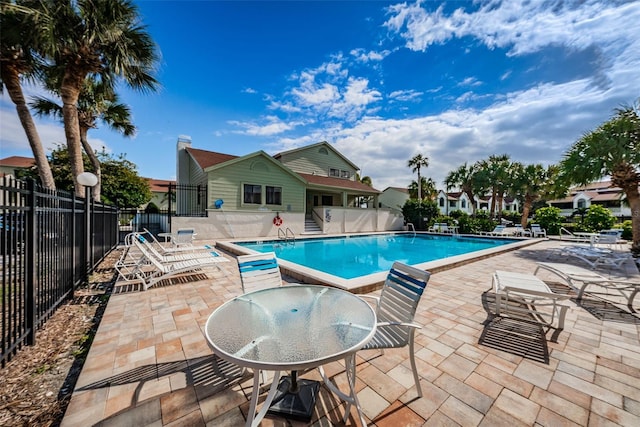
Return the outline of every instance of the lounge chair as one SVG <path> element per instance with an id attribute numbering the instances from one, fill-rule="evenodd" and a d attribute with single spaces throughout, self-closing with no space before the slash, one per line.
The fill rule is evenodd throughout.
<path id="1" fill-rule="evenodd" d="M 243 293 L 245 293 L 260 289 L 282 286 L 282 279 L 276 256 L 274 252 L 245 255 L 237 257 L 242 286 Z"/>
<path id="2" fill-rule="evenodd" d="M 516 224 L 514 228 L 515 228 L 514 233 L 515 236 L 526 237 L 531 237 L 531 231 L 527 229 L 524 229 L 521 224 Z"/>
<path id="3" fill-rule="evenodd" d="M 185 246 L 192 246 L 196 234 L 195 229 L 191 228 L 179 228 L 174 235 L 171 236 L 171 241 L 173 245 L 178 247 Z"/>
<path id="4" fill-rule="evenodd" d="M 206 257 L 195 258 L 187 258 L 174 261 L 168 261 L 167 258 L 159 258 L 153 251 L 149 251 L 147 246 L 138 239 L 132 239 L 133 244 L 142 255 L 136 264 L 130 268 L 129 275 L 125 280 L 129 282 L 140 282 L 145 290 L 154 285 L 160 281 L 182 273 L 191 273 L 198 272 L 207 267 L 218 267 L 219 262 L 228 262 L 227 259 L 221 256 L 212 256 L 211 254 Z"/>
<path id="5" fill-rule="evenodd" d="M 618 278 L 605 277 L 591 270 L 569 264 L 555 263 L 539 262 L 534 274 L 538 274 L 542 270 L 547 271 L 561 278 L 572 288 L 577 291 L 577 300 L 582 299 L 587 287 L 590 286 L 598 286 L 607 290 L 615 290 L 627 299 L 627 305 L 632 312 L 633 310 L 633 301 L 636 295 L 640 290 L 640 278 L 633 280 Z"/>
<path id="6" fill-rule="evenodd" d="M 592 268 L 603 267 L 609 267 L 618 268 L 622 266 L 627 260 L 631 259 L 631 253 L 618 252 L 608 249 L 585 246 L 573 245 L 560 248 L 558 253 L 562 256 L 567 256 L 579 259 L 587 264 Z"/>
<path id="7" fill-rule="evenodd" d="M 492 231 L 486 232 L 481 232 L 480 234 L 484 235 L 493 236 L 501 236 L 505 235 L 506 226 L 504 225 L 497 225 Z"/>
<path id="8" fill-rule="evenodd" d="M 394 262 L 382 289 L 380 297 L 362 296 L 364 298 L 373 298 L 376 303 L 377 329 L 375 335 L 363 349 L 377 349 L 409 347 L 410 360 L 418 396 L 423 396 L 416 365 L 414 351 L 414 340 L 415 330 L 422 327 L 414 322 L 417 307 L 430 277 L 430 273 L 398 262 Z"/>
<path id="9" fill-rule="evenodd" d="M 547 284 L 534 275 L 497 270 L 493 276 L 493 285 L 496 295 L 496 315 L 501 316 L 515 317 L 552 327 L 557 320 L 556 332 L 553 339 L 564 329 L 564 323 L 568 306 L 560 304 L 558 302 L 568 299 L 569 295 L 554 293 Z M 551 307 L 551 313 L 541 312 L 541 307 Z"/>
<path id="10" fill-rule="evenodd" d="M 541 228 L 539 224 L 531 224 L 530 228 L 531 228 L 532 237 L 536 238 L 538 237 L 542 237 L 546 238 L 547 237 L 547 233 L 545 229 Z"/>
<path id="11" fill-rule="evenodd" d="M 622 245 L 620 242 L 622 230 L 606 230 L 602 230 L 595 239 L 594 244 L 596 246 L 601 245 L 605 245 L 611 249 L 614 249 L 614 247 L 618 246 L 622 249 Z"/>

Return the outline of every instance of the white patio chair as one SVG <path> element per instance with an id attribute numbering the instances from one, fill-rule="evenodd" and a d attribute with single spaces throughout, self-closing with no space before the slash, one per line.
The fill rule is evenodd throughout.
<path id="1" fill-rule="evenodd" d="M 631 252 L 617 252 L 609 249 L 585 246 L 573 245 L 560 248 L 559 253 L 560 256 L 566 256 L 578 259 L 589 265 L 590 268 L 606 267 L 613 268 L 620 268 L 627 260 L 632 259 Z"/>
<path id="2" fill-rule="evenodd" d="M 547 237 L 547 233 L 545 229 L 541 228 L 539 224 L 531 224 L 531 229 L 532 237 L 536 238 L 537 237 Z"/>
<path id="3" fill-rule="evenodd" d="M 490 236 L 500 236 L 504 235 L 505 230 L 507 226 L 501 225 L 497 225 L 492 231 L 488 232 L 482 232 L 479 234 Z"/>
<path id="4" fill-rule="evenodd" d="M 384 284 L 379 298 L 371 296 L 362 295 L 363 298 L 373 298 L 376 302 L 377 329 L 375 335 L 368 344 L 364 346 L 362 350 L 409 347 L 410 360 L 418 396 L 423 396 L 416 365 L 414 350 L 414 338 L 416 329 L 422 328 L 419 324 L 413 323 L 417 307 L 430 277 L 430 273 L 398 262 L 394 262 Z"/>
<path id="5" fill-rule="evenodd" d="M 514 233 L 516 236 L 527 237 L 531 237 L 531 231 L 527 229 L 524 229 L 521 224 L 516 224 Z"/>
<path id="6" fill-rule="evenodd" d="M 185 246 L 192 246 L 196 234 L 195 229 L 191 228 L 179 228 L 176 233 L 171 236 L 171 241 L 173 245 L 178 247 Z"/>
<path id="7" fill-rule="evenodd" d="M 237 257 L 242 286 L 242 292 L 245 293 L 266 288 L 282 286 L 282 279 L 276 256 L 274 252 L 263 253 L 246 255 L 242 255 Z"/>

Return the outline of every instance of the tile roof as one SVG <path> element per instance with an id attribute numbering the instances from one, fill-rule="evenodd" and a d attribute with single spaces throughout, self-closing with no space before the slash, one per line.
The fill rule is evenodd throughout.
<path id="1" fill-rule="evenodd" d="M 175 186 L 177 181 L 173 180 L 164 180 L 149 178 L 145 178 L 148 182 L 150 186 L 151 191 L 154 192 L 167 192 L 170 184 Z"/>
<path id="2" fill-rule="evenodd" d="M 297 173 L 310 184 L 314 184 L 338 188 L 356 190 L 371 193 L 380 193 L 380 191 L 374 188 L 362 183 L 345 179 L 301 173 Z"/>
<path id="3" fill-rule="evenodd" d="M 204 150 L 192 148 L 188 147 L 190 148 L 186 148 L 187 151 L 194 159 L 203 170 L 209 167 L 232 160 L 238 158 L 238 156 L 226 154 Z"/>
<path id="4" fill-rule="evenodd" d="M 0 166 L 10 167 L 25 168 L 29 168 L 35 165 L 35 159 L 31 157 L 15 156 L 11 156 L 6 158 L 0 159 Z"/>

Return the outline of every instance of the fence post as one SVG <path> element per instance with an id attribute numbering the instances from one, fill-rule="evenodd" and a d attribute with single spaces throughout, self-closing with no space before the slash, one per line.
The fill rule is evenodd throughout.
<path id="1" fill-rule="evenodd" d="M 36 292 L 35 288 L 36 284 L 35 278 L 36 274 L 36 269 L 35 256 L 37 247 L 36 234 L 35 230 L 37 225 L 36 216 L 36 208 L 37 202 L 35 180 L 29 179 L 27 183 L 28 204 L 27 217 L 24 226 L 26 230 L 26 241 L 24 246 L 25 254 L 25 284 L 26 288 L 25 297 L 25 311 L 26 317 L 25 321 L 26 325 L 27 335 L 26 341 L 28 345 L 35 345 L 35 336 L 37 319 L 36 304 Z"/>
<path id="2" fill-rule="evenodd" d="M 168 188 L 168 195 L 167 193 L 168 199 L 168 214 L 167 212 L 168 218 L 169 232 L 171 231 L 172 217 L 171 219 L 172 203 L 172 184 L 170 181 Z"/>
<path id="3" fill-rule="evenodd" d="M 85 186 L 84 220 L 83 235 L 84 246 L 83 263 L 84 267 L 83 272 L 83 281 L 85 284 L 88 283 L 88 274 L 90 266 L 91 252 L 91 240 L 90 233 L 91 235 L 90 225 L 91 205 L 90 201 L 91 195 L 91 187 Z"/>

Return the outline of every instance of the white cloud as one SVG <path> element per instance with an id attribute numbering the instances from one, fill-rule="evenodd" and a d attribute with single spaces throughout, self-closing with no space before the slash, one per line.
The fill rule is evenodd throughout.
<path id="1" fill-rule="evenodd" d="M 401 3 L 389 7 L 390 17 L 384 24 L 390 30 L 401 35 L 406 41 L 406 47 L 412 50 L 425 51 L 430 45 L 444 42 L 453 38 L 460 38 L 470 36 L 477 38 L 490 48 L 510 48 L 511 55 L 520 55 L 537 51 L 544 47 L 552 45 L 561 45 L 573 49 L 584 49 L 596 44 L 607 49 L 621 49 L 620 42 L 629 43 L 637 38 L 637 28 L 640 21 L 640 4 L 636 2 L 605 2 L 594 0 L 577 3 L 557 1 L 553 4 L 540 1 L 510 0 L 486 2 L 475 11 L 468 14 L 463 8 L 456 9 L 451 15 L 445 16 L 443 12 L 443 5 L 431 14 L 418 3 L 411 4 Z"/>
<path id="2" fill-rule="evenodd" d="M 411 89 L 410 90 L 392 91 L 388 96 L 391 101 L 395 100 L 405 102 L 410 101 L 419 102 L 420 98 L 423 94 L 422 92 Z"/>
<path id="3" fill-rule="evenodd" d="M 284 132 L 291 130 L 305 123 L 301 121 L 296 121 L 286 122 L 275 116 L 268 116 L 263 119 L 266 123 L 261 125 L 251 122 L 229 121 L 229 124 L 242 128 L 243 130 L 234 132 L 236 133 L 253 136 L 269 136 L 281 134 Z"/>
<path id="4" fill-rule="evenodd" d="M 367 51 L 364 49 L 360 48 L 358 49 L 354 49 L 349 52 L 356 60 L 356 61 L 365 63 L 373 61 L 381 61 L 392 52 L 388 50 L 376 51 Z"/>

